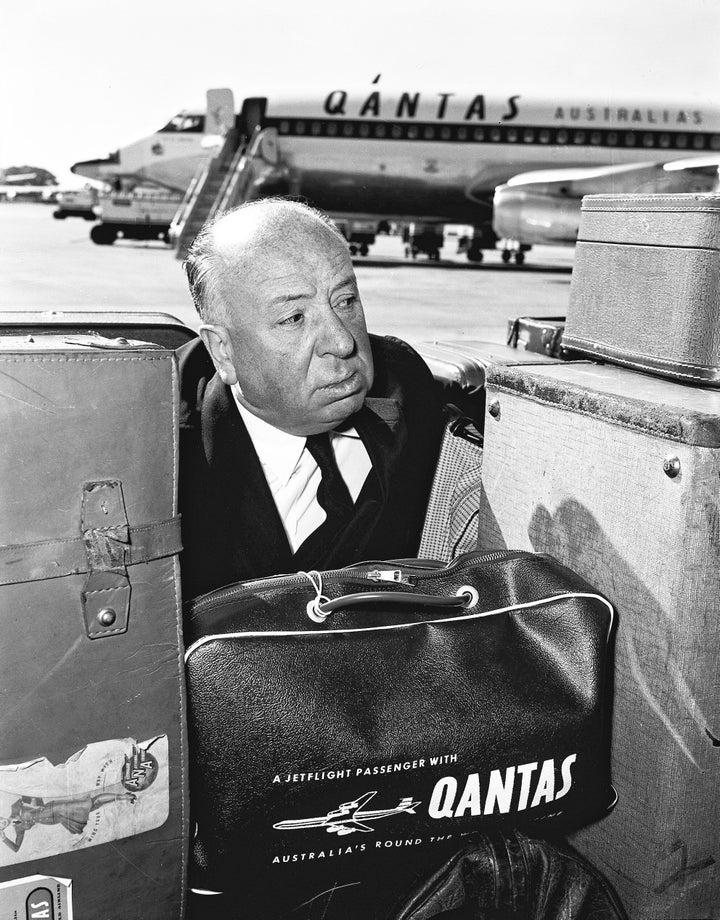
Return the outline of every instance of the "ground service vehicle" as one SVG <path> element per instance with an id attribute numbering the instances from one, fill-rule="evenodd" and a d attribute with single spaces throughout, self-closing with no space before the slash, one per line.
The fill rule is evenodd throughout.
<path id="1" fill-rule="evenodd" d="M 88 187 L 83 189 L 66 190 L 58 193 L 57 198 L 58 207 L 53 212 L 53 218 L 58 219 L 64 219 L 68 217 L 80 217 L 90 221 L 96 221 L 98 216 L 96 212 L 99 198 L 97 190 Z"/>
<path id="2" fill-rule="evenodd" d="M 111 245 L 117 238 L 143 240 L 161 240 L 168 243 L 170 224 L 182 198 L 177 192 L 139 187 L 131 192 L 113 192 L 102 195 L 99 200 L 100 222 L 90 231 L 90 237 L 97 245 Z"/>

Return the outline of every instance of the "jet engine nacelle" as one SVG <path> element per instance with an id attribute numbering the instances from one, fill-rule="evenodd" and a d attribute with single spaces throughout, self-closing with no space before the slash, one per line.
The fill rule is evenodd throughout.
<path id="1" fill-rule="evenodd" d="M 507 185 L 501 185 L 496 189 L 493 204 L 493 230 L 499 238 L 516 241 L 526 244 L 572 244 L 576 241 L 580 217 L 580 199 Z"/>
<path id="2" fill-rule="evenodd" d="M 557 170 L 541 170 L 518 175 L 496 188 L 493 204 L 493 228 L 498 237 L 526 244 L 575 243 L 579 227 L 581 203 L 584 195 L 635 193 L 658 194 L 706 192 L 716 190 L 718 181 L 718 156 L 661 163 L 633 164 L 589 169 L 573 168 Z"/>

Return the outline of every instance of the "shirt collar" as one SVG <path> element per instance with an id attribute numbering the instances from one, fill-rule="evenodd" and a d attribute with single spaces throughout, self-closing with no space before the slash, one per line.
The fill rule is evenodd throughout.
<path id="1" fill-rule="evenodd" d="M 242 419 L 246 427 L 262 465 L 285 486 L 296 468 L 305 447 L 306 438 L 290 434 L 271 425 L 252 413 L 238 401 L 235 385 L 231 389 Z"/>
<path id="2" fill-rule="evenodd" d="M 261 463 L 284 485 L 288 483 L 299 462 L 306 444 L 306 438 L 288 433 L 271 425 L 248 410 L 238 399 L 239 384 L 235 384 L 231 386 L 233 397 Z M 361 440 L 356 428 L 352 427 L 345 430 L 330 432 L 333 438 L 340 436 Z"/>

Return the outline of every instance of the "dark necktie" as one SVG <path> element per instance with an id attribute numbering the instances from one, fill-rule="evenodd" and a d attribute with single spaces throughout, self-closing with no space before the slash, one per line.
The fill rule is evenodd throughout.
<path id="1" fill-rule="evenodd" d="M 317 463 L 321 473 L 321 480 L 317 493 L 318 502 L 326 513 L 328 522 L 331 526 L 340 525 L 354 505 L 353 500 L 339 470 L 330 441 L 330 436 L 328 432 L 307 437 L 306 447 Z"/>

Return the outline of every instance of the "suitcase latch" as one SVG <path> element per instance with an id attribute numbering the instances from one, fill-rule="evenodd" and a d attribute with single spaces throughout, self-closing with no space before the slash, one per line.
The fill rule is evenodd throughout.
<path id="1" fill-rule="evenodd" d="M 121 483 L 118 479 L 85 483 L 83 488 L 81 522 L 88 572 L 81 598 L 87 636 L 92 639 L 125 633 L 128 627 L 131 588 L 127 571 L 130 534 Z"/>

